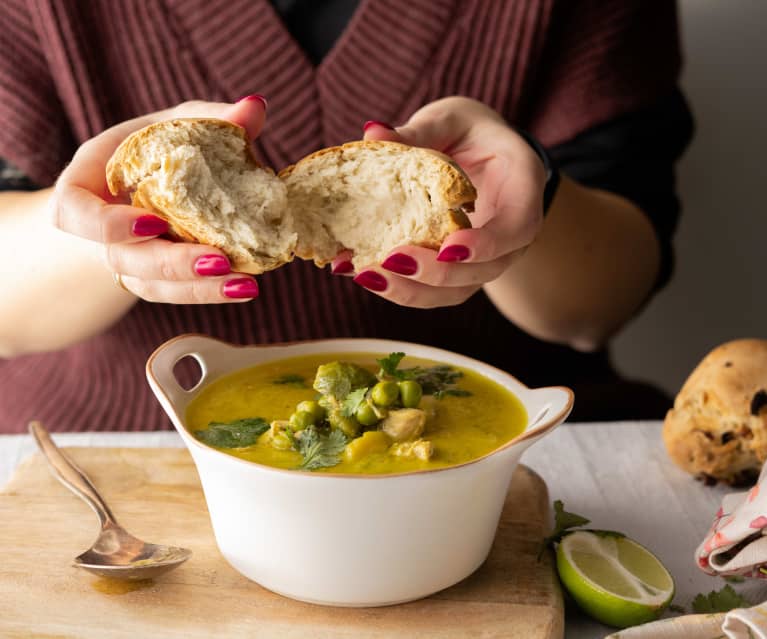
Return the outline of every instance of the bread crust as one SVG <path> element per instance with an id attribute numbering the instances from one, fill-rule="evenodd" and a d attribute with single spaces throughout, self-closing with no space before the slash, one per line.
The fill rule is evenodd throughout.
<path id="1" fill-rule="evenodd" d="M 163 133 L 169 133 L 175 129 L 194 129 L 198 128 L 217 129 L 226 134 L 233 134 L 241 138 L 243 146 L 244 159 L 253 167 L 273 173 L 271 169 L 258 163 L 252 151 L 249 139 L 244 128 L 229 121 L 213 118 L 179 118 L 157 122 L 143 128 L 127 137 L 117 148 L 108 162 L 106 168 L 106 177 L 109 190 L 113 196 L 123 192 L 131 192 L 136 186 L 137 182 L 136 175 L 132 180 L 127 176 L 130 168 L 135 175 L 143 172 L 138 168 L 144 156 L 144 149 L 153 137 Z"/>
<path id="2" fill-rule="evenodd" d="M 472 227 L 466 212 L 473 211 L 473 205 L 477 195 L 476 190 L 471 181 L 462 169 L 448 156 L 435 150 L 411 146 L 397 142 L 388 141 L 358 140 L 319 150 L 303 158 L 298 162 L 281 170 L 277 175 L 285 180 L 298 168 L 304 165 L 313 163 L 329 155 L 336 155 L 342 158 L 345 153 L 357 151 L 393 149 L 400 153 L 416 153 L 423 154 L 438 163 L 439 171 L 438 189 L 447 203 L 447 209 L 438 214 L 440 224 L 432 228 L 431 233 L 413 240 L 411 244 L 434 250 L 439 249 L 446 236 L 457 230 Z M 295 254 L 302 259 L 312 260 L 321 268 L 333 260 L 316 253 L 311 246 L 299 241 Z"/>
<path id="3" fill-rule="evenodd" d="M 690 375 L 677 396 L 673 407 L 666 415 L 663 431 L 664 443 L 672 459 L 686 471 L 702 478 L 736 484 L 753 481 L 767 456 L 767 339 L 741 339 L 722 344 L 707 355 Z"/>
<path id="4" fill-rule="evenodd" d="M 323 148 L 303 158 L 298 162 L 279 171 L 278 177 L 285 178 L 292 174 L 297 167 L 303 164 L 311 162 L 326 155 L 342 155 L 347 151 L 362 149 L 374 150 L 390 148 L 405 153 L 422 153 L 427 154 L 443 162 L 439 187 L 451 209 L 457 209 L 462 211 L 462 207 L 475 201 L 477 195 L 476 190 L 468 177 L 458 164 L 448 156 L 436 150 L 410 146 L 402 143 L 390 141 L 358 140 L 331 147 Z M 464 213 L 466 227 L 470 225 Z"/>
<path id="5" fill-rule="evenodd" d="M 148 152 L 158 135 L 171 139 L 189 137 L 194 145 L 195 133 L 235 135 L 241 140 L 244 161 L 251 169 L 273 172 L 256 161 L 245 129 L 230 122 L 211 118 L 186 118 L 155 123 L 131 135 L 118 147 L 107 165 L 106 175 L 108 188 L 112 194 L 130 193 L 132 204 L 147 210 L 168 222 L 170 237 L 180 240 L 216 246 L 229 256 L 234 271 L 256 274 L 278 267 L 292 260 L 294 255 L 312 260 L 319 266 L 324 266 L 334 258 L 325 250 L 323 254 L 308 241 L 299 241 L 295 249 L 276 255 L 257 255 L 222 244 L 211 234 L 209 224 L 204 220 L 198 220 L 181 210 L 173 198 L 158 194 L 160 190 L 152 187 L 151 176 L 163 168 Z M 476 191 L 468 177 L 452 159 L 437 151 L 386 141 L 356 141 L 317 151 L 281 171 L 279 177 L 286 180 L 298 167 L 309 165 L 335 154 L 341 162 L 345 153 L 383 150 L 403 154 L 420 154 L 436 167 L 437 182 L 436 188 L 446 204 L 444 210 L 429 213 L 428 230 L 413 239 L 412 243 L 430 249 L 438 249 L 447 235 L 457 230 L 472 227 L 465 212 L 473 210 Z"/>
<path id="6" fill-rule="evenodd" d="M 276 256 L 263 254 L 257 257 L 222 244 L 210 234 L 208 225 L 179 215 L 178 207 L 172 200 L 151 195 L 151 189 L 142 181 L 150 172 L 145 165 L 144 150 L 155 136 L 166 134 L 172 135 L 174 130 L 186 129 L 192 132 L 196 129 L 218 130 L 221 134 L 237 136 L 242 141 L 243 160 L 254 170 L 262 170 L 274 175 L 272 169 L 263 166 L 255 159 L 245 128 L 228 121 L 212 118 L 180 118 L 158 122 L 141 129 L 124 140 L 111 157 L 106 168 L 107 185 L 113 195 L 125 192 L 130 193 L 132 205 L 146 210 L 168 222 L 169 228 L 168 234 L 171 238 L 187 242 L 216 246 L 228 255 L 233 271 L 252 274 L 259 274 L 292 261 L 293 253 L 288 251 Z"/>

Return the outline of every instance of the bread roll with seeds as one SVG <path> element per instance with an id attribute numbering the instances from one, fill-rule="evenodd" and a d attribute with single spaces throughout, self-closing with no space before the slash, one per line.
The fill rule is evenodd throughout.
<path id="1" fill-rule="evenodd" d="M 757 477 L 762 464 L 767 458 L 767 339 L 741 339 L 723 344 L 709 353 L 690 375 L 677 396 L 673 408 L 668 412 L 664 422 L 663 439 L 671 457 L 682 468 L 709 483 L 720 481 L 735 485 L 750 483 Z"/>
<path id="2" fill-rule="evenodd" d="M 131 135 L 116 150 L 107 167 L 107 184 L 112 194 L 129 193 L 133 203 L 167 220 L 174 238 L 216 246 L 229 257 L 235 271 L 258 274 L 290 262 L 295 255 L 324 266 L 343 250 L 352 250 L 355 268 L 381 262 L 396 246 L 412 244 L 436 249 L 450 232 L 471 226 L 465 212 L 472 210 L 476 192 L 469 179 L 451 159 L 439 153 L 394 142 L 360 141 L 320 150 L 282 171 L 278 176 L 255 161 L 245 131 L 233 123 L 212 119 L 178 119 L 153 124 Z"/>

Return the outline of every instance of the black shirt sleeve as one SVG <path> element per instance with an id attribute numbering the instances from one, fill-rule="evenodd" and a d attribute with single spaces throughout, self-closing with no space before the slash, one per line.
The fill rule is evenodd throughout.
<path id="1" fill-rule="evenodd" d="M 0 158 L 0 191 L 16 190 L 19 191 L 32 191 L 37 190 L 41 187 L 37 185 L 14 166 Z"/>
<path id="2" fill-rule="evenodd" d="M 615 193 L 636 204 L 648 217 L 659 239 L 661 250 L 661 267 L 656 284 L 656 290 L 667 283 L 673 270 L 673 252 L 672 241 L 680 216 L 680 204 L 676 195 L 674 165 L 691 140 L 693 129 L 693 119 L 688 105 L 680 91 L 676 91 L 645 110 L 633 112 L 599 125 L 580 134 L 572 140 L 549 149 L 550 155 L 558 164 L 561 171 L 584 185 Z"/>

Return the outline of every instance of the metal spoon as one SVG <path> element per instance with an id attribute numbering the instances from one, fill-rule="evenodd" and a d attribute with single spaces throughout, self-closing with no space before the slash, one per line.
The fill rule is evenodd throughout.
<path id="1" fill-rule="evenodd" d="M 95 510 L 101 522 L 101 532 L 92 547 L 74 559 L 74 565 L 99 575 L 116 579 L 137 580 L 153 578 L 178 566 L 191 556 L 191 550 L 178 547 L 149 544 L 131 535 L 118 524 L 114 516 L 85 473 L 81 470 L 55 445 L 48 432 L 40 422 L 34 421 L 29 424 L 29 431 L 47 459 L 55 476 L 69 489 L 84 500 Z"/>

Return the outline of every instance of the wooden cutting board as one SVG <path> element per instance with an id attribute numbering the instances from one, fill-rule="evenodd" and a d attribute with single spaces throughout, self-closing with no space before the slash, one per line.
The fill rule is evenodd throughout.
<path id="1" fill-rule="evenodd" d="M 516 471 L 493 549 L 486 563 L 465 581 L 424 600 L 385 608 L 331 608 L 297 602 L 272 593 L 245 578 L 228 565 L 217 550 L 196 470 L 185 449 L 123 449 L 69 448 L 68 453 L 100 489 L 120 522 L 132 533 L 147 541 L 185 546 L 195 553 L 186 564 L 154 581 L 130 585 L 99 578 L 71 565 L 72 559 L 91 544 L 98 531 L 97 518 L 87 505 L 58 483 L 39 454 L 24 461 L 0 497 L 0 637 L 95 638 L 139 637 L 174 638 L 246 637 L 292 639 L 454 638 L 559 639 L 563 634 L 563 602 L 549 552 L 539 563 L 536 558 L 549 514 L 547 489 L 542 479 L 523 465 Z"/>

